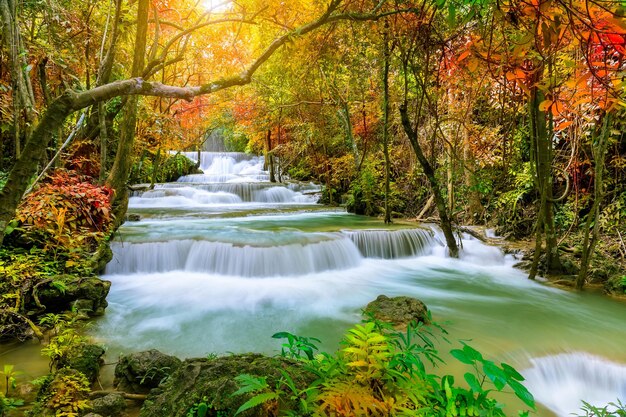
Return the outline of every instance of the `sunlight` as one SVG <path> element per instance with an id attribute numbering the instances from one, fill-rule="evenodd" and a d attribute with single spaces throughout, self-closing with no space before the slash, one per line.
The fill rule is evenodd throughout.
<path id="1" fill-rule="evenodd" d="M 232 3 L 230 0 L 203 0 L 203 4 L 205 8 L 208 11 L 219 13 L 223 12 L 227 10 L 231 7 Z"/>

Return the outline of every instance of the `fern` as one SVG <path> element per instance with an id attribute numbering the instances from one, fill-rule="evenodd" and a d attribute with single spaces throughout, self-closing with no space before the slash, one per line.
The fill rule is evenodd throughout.
<path id="1" fill-rule="evenodd" d="M 369 322 L 362 325 L 357 325 L 349 331 L 345 338 L 346 347 L 341 351 L 344 353 L 347 365 L 354 373 L 354 377 L 357 382 L 365 382 L 369 380 L 381 377 L 387 362 L 391 355 L 390 348 L 387 337 L 376 331 L 374 322 Z"/>
<path id="2" fill-rule="evenodd" d="M 267 392 L 265 393 L 257 394 L 249 400 L 239 407 L 235 414 L 235 416 L 247 410 L 255 407 L 262 404 L 267 403 L 271 401 L 277 401 L 279 398 L 279 394 L 275 392 Z"/>
<path id="3" fill-rule="evenodd" d="M 236 396 L 252 392 L 260 391 L 269 388 L 266 379 L 262 377 L 257 377 L 247 374 L 241 374 L 234 379 L 239 383 L 240 387 L 237 391 L 232 394 L 232 396 Z"/>
<path id="4" fill-rule="evenodd" d="M 388 415 L 393 408 L 394 402 L 394 398 L 389 398 L 384 401 L 377 398 L 370 387 L 354 384 L 349 381 L 342 381 L 326 387 L 324 391 L 318 398 L 320 403 L 318 410 L 321 416 L 356 417 Z"/>

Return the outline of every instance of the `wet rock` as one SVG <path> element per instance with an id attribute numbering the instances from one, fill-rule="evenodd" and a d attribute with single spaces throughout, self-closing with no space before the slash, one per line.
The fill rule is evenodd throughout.
<path id="1" fill-rule="evenodd" d="M 180 359 L 162 353 L 155 349 L 147 351 L 129 354 L 121 357 L 115 369 L 115 375 L 114 384 L 118 390 L 131 393 L 139 393 L 144 394 L 149 392 L 152 388 L 156 388 L 160 383 L 164 381 L 176 370 L 180 367 L 181 363 Z"/>
<path id="2" fill-rule="evenodd" d="M 94 344 L 82 344 L 73 348 L 67 356 L 59 360 L 57 367 L 60 368 L 69 368 L 77 370 L 87 377 L 90 383 L 95 382 L 99 374 L 100 368 L 103 363 L 103 359 L 102 358 L 105 352 L 104 348 L 102 346 Z"/>
<path id="3" fill-rule="evenodd" d="M 118 417 L 122 416 L 124 411 L 126 408 L 126 402 L 123 395 L 116 393 L 112 393 L 100 398 L 93 400 L 92 405 L 93 412 L 104 417 Z"/>
<path id="4" fill-rule="evenodd" d="M 277 357 L 268 357 L 258 354 L 242 354 L 220 357 L 213 359 L 187 359 L 165 383 L 150 393 L 141 410 L 140 417 L 166 416 L 171 417 L 185 417 L 192 406 L 196 403 L 203 402 L 211 407 L 207 415 L 216 416 L 232 416 L 241 405 L 253 396 L 250 394 L 231 396 L 240 387 L 234 377 L 243 374 L 266 377 L 270 387 L 275 387 L 282 376 L 280 369 L 287 370 L 299 388 L 307 387 L 316 377 L 302 368 L 301 363 L 283 358 Z M 272 412 L 277 411 L 261 407 L 256 407 L 239 414 L 243 416 L 270 416 Z M 283 404 L 286 409 L 294 406 Z"/>
<path id="5" fill-rule="evenodd" d="M 97 277 L 89 277 L 83 278 L 71 275 L 63 275 L 55 277 L 48 283 L 42 286 L 38 291 L 38 296 L 40 304 L 44 306 L 46 313 L 57 313 L 71 310 L 73 304 L 80 299 L 79 305 L 88 316 L 98 316 L 104 314 L 104 311 L 108 304 L 106 300 L 111 284 L 110 281 L 101 280 Z"/>
<path id="6" fill-rule="evenodd" d="M 141 216 L 139 214 L 131 213 L 126 215 L 126 221 L 133 222 L 137 222 L 141 220 Z"/>
<path id="7" fill-rule="evenodd" d="M 384 295 L 379 295 L 376 300 L 369 303 L 364 311 L 364 315 L 369 315 L 378 320 L 390 323 L 396 327 L 403 327 L 414 321 L 424 323 L 428 323 L 428 310 L 426 306 L 422 301 L 410 297 L 402 296 L 390 298 Z"/>

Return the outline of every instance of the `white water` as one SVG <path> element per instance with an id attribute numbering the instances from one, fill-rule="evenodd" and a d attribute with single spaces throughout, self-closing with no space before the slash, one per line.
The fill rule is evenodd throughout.
<path id="1" fill-rule="evenodd" d="M 125 224 L 113 245 L 114 259 L 107 267 L 107 278 L 112 281 L 108 312 L 93 332 L 109 343 L 113 352 L 156 348 L 182 356 L 202 356 L 208 353 L 256 351 L 274 353 L 280 346 L 269 336 L 281 330 L 323 339 L 325 350 L 333 350 L 346 328 L 360 320 L 360 310 L 380 294 L 417 296 L 427 304 L 438 322 L 451 321 L 447 326 L 453 338 L 468 339 L 488 357 L 515 365 L 523 372 L 538 400 L 560 417 L 580 409 L 580 399 L 601 404 L 625 397 L 623 371 L 626 360 L 625 305 L 588 294 L 570 293 L 536 284 L 512 267 L 516 259 L 469 236 L 463 236 L 460 260 L 448 259 L 440 230 L 434 227 L 381 229 L 381 222 L 343 213 L 314 210 L 314 197 L 307 193 L 319 191 L 317 184 L 269 184 L 262 169 L 262 158 L 230 153 L 202 153 L 201 164 L 206 174 L 181 178 L 178 183 L 167 184 L 131 198 L 130 209 L 142 216 L 142 221 Z M 217 207 L 224 216 L 206 215 L 208 207 Z M 199 213 L 195 218 L 177 210 L 183 208 Z M 246 209 L 265 210 L 261 215 Z M 158 216 L 152 217 L 154 209 L 161 209 Z"/>
<path id="2" fill-rule="evenodd" d="M 531 359 L 532 366 L 523 373 L 527 381 L 527 385 L 532 388 L 537 401 L 541 402 L 560 416 L 567 416 L 578 413 L 583 405 L 581 400 L 601 407 L 618 399 L 626 400 L 626 365 L 614 363 L 599 357 L 580 352 L 573 352 Z"/>

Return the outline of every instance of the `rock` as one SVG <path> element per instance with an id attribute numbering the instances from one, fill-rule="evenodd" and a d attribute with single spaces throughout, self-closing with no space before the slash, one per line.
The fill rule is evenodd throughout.
<path id="1" fill-rule="evenodd" d="M 140 412 L 140 417 L 166 416 L 171 417 L 185 417 L 192 406 L 196 403 L 203 402 L 210 406 L 209 416 L 232 416 L 240 406 L 251 398 L 253 394 L 231 396 L 240 387 L 234 377 L 243 374 L 266 377 L 270 387 L 275 387 L 282 376 L 280 369 L 287 370 L 297 386 L 302 390 L 317 378 L 304 369 L 301 363 L 280 357 L 269 357 L 258 354 L 241 354 L 208 359 L 187 359 L 170 377 L 165 383 L 150 393 Z M 239 414 L 243 417 L 276 415 L 272 411 L 262 407 L 256 407 Z M 295 404 L 280 404 L 289 409 L 295 407 Z"/>
<path id="2" fill-rule="evenodd" d="M 121 357 L 115 369 L 115 375 L 114 384 L 118 390 L 131 393 L 139 393 L 143 394 L 148 393 L 151 389 L 156 387 L 176 370 L 180 367 L 181 363 L 180 359 L 162 353 L 154 349 L 149 351 L 134 353 Z"/>
<path id="3" fill-rule="evenodd" d="M 86 376 L 90 383 L 95 382 L 99 374 L 100 368 L 103 363 L 103 359 L 102 358 L 105 352 L 104 348 L 102 346 L 94 344 L 81 344 L 72 349 L 66 357 L 59 360 L 57 367 L 62 368 L 66 367 L 77 370 Z"/>
<path id="4" fill-rule="evenodd" d="M 427 306 L 422 301 L 410 297 L 402 296 L 390 298 L 384 295 L 379 295 L 375 301 L 369 303 L 364 311 L 364 315 L 370 315 L 375 319 L 393 324 L 396 327 L 405 327 L 412 321 L 424 323 L 429 323 Z"/>
<path id="5" fill-rule="evenodd" d="M 83 416 L 84 417 L 104 417 L 99 414 L 91 413 L 89 413 Z"/>
<path id="6" fill-rule="evenodd" d="M 112 282 L 99 279 L 98 277 L 89 277 L 83 278 L 72 275 L 61 275 L 56 277 L 38 290 L 38 295 L 40 303 L 46 308 L 46 313 L 57 313 L 71 310 L 73 304 L 80 300 L 79 305 L 88 316 L 98 316 L 104 314 L 104 311 L 108 304 L 106 299 Z M 53 282 L 62 284 L 62 286 L 57 284 L 52 286 Z"/>
<path id="7" fill-rule="evenodd" d="M 100 398 L 93 400 L 92 405 L 93 412 L 104 417 L 119 417 L 123 415 L 123 412 L 126 408 L 126 402 L 123 395 L 116 393 L 112 393 Z"/>
<path id="8" fill-rule="evenodd" d="M 126 221 L 133 222 L 137 222 L 141 220 L 141 216 L 139 214 L 133 213 L 127 214 Z"/>

